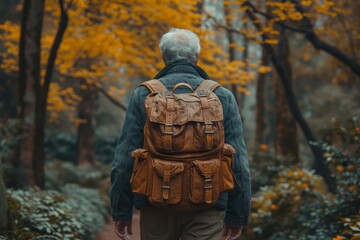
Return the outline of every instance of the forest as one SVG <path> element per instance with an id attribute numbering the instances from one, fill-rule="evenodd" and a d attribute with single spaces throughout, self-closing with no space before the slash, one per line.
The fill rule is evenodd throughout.
<path id="1" fill-rule="evenodd" d="M 200 37 L 201 51 L 198 64 L 216 81 L 233 92 L 242 117 L 252 179 L 252 203 L 250 220 L 240 239 L 259 240 L 356 240 L 360 237 L 360 1 L 356 0 L 102 0 L 0 0 L 0 240 L 81 239 L 92 240 L 115 239 L 109 203 L 110 173 L 116 145 L 125 115 L 129 98 L 139 84 L 154 77 L 164 66 L 158 45 L 161 36 L 172 28 L 190 29 Z"/>

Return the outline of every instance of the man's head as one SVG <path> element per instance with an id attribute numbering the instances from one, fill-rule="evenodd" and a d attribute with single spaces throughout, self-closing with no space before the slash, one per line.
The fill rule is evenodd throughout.
<path id="1" fill-rule="evenodd" d="M 198 36 L 193 32 L 189 30 L 181 29 L 172 29 L 162 36 L 159 46 L 165 63 L 167 65 L 172 62 L 177 61 L 175 60 L 185 59 L 195 64 L 196 64 L 200 51 L 200 44 Z"/>

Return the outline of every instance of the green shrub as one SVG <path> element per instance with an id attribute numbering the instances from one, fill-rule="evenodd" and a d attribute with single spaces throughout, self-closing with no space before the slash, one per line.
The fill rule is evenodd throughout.
<path id="1" fill-rule="evenodd" d="M 36 188 L 32 188 L 26 191 L 22 190 L 8 190 L 8 199 L 10 222 L 10 229 L 5 234 L 4 238 L 21 240 L 30 239 L 94 239 L 97 234 L 105 222 L 105 215 L 106 210 L 96 190 L 92 189 L 87 189 L 74 185 L 66 185 L 63 189 L 67 195 L 54 190 L 42 191 Z"/>
<path id="2" fill-rule="evenodd" d="M 266 173 L 267 168 L 257 169 L 259 177 L 262 173 L 270 184 L 262 187 L 254 194 L 252 207 L 251 222 L 246 234 L 249 239 L 256 239 L 285 240 L 290 239 L 309 240 L 328 239 L 340 240 L 355 239 L 359 238 L 360 226 L 359 216 L 360 204 L 360 129 L 358 119 L 354 118 L 346 124 L 334 121 L 334 127 L 325 138 L 323 142 L 311 143 L 322 149 L 325 158 L 336 180 L 336 194 L 332 194 L 327 191 L 322 179 L 311 171 L 296 166 L 291 168 L 277 165 L 276 169 L 284 169 L 274 176 L 274 172 Z"/>

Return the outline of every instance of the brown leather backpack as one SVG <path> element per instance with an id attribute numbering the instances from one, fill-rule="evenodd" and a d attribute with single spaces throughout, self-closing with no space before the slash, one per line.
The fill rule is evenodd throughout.
<path id="1" fill-rule="evenodd" d="M 147 117 L 144 132 L 144 148 L 134 150 L 132 154 L 134 161 L 133 173 L 130 182 L 134 193 L 147 196 L 151 204 L 173 210 L 192 210 L 201 209 L 215 204 L 221 192 L 230 191 L 234 188 L 233 169 L 232 171 L 234 149 L 230 144 L 224 144 L 223 108 L 220 101 L 213 91 L 221 85 L 211 80 L 204 80 L 194 92 L 191 86 L 185 83 L 177 83 L 170 92 L 159 80 L 150 80 L 140 85 L 147 87 L 152 92 L 146 97 L 145 104 Z M 181 86 L 192 89 L 191 93 L 176 94 L 175 90 Z"/>

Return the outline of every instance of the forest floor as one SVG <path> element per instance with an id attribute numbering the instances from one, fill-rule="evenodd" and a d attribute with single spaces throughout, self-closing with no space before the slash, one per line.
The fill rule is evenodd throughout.
<path id="1" fill-rule="evenodd" d="M 109 220 L 103 228 L 96 240 L 115 240 L 120 239 L 115 235 L 114 223 L 110 218 Z M 139 213 L 138 211 L 134 211 L 133 218 L 133 234 L 131 237 L 132 240 L 140 240 L 140 224 L 139 217 L 140 219 Z"/>

